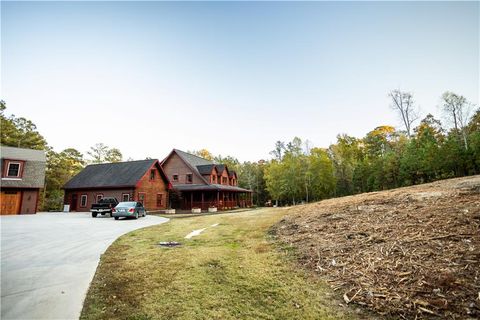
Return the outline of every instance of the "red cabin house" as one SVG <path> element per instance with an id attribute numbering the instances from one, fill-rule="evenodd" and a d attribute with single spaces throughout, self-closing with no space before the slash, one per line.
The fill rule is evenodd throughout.
<path id="1" fill-rule="evenodd" d="M 121 162 L 89 165 L 65 184 L 64 188 L 65 192 L 64 203 L 70 206 L 70 211 L 89 211 L 92 204 L 104 197 L 115 197 L 119 201 L 137 201 L 142 202 L 145 208 L 149 211 L 161 210 L 168 208 L 168 191 L 169 181 L 157 159 L 148 160 Z"/>
<path id="2" fill-rule="evenodd" d="M 172 184 L 171 207 L 175 209 L 188 210 L 195 208 L 199 208 L 203 210 L 214 207 L 221 210 L 252 206 L 252 191 L 237 186 L 237 176 L 236 172 L 229 170 L 226 165 L 213 163 L 213 162 L 183 151 L 173 149 L 170 153 L 161 163 L 162 167 Z"/>

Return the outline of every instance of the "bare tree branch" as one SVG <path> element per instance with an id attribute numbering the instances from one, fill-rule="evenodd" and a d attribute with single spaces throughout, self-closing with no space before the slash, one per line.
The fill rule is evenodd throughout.
<path id="1" fill-rule="evenodd" d="M 399 116 L 404 124 L 408 137 L 412 136 L 411 135 L 411 130 L 413 122 L 419 119 L 418 110 L 415 108 L 412 94 L 407 92 L 403 92 L 399 90 L 394 90 L 389 93 L 389 95 L 392 99 L 392 103 L 391 107 L 398 112 Z"/>

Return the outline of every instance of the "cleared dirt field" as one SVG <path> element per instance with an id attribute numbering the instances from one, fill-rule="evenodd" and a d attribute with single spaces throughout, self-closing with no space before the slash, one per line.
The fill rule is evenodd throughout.
<path id="1" fill-rule="evenodd" d="M 362 306 L 383 316 L 408 319 L 423 318 L 480 319 L 480 176 L 446 180 L 417 186 L 328 200 L 291 209 L 290 214 L 272 229 L 278 241 L 295 249 L 298 256 L 298 263 L 328 282 L 345 304 Z"/>

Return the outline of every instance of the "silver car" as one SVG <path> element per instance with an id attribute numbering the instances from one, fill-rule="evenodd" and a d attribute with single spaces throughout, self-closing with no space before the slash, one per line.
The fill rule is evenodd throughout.
<path id="1" fill-rule="evenodd" d="M 113 209 L 112 210 L 112 214 L 116 221 L 117 220 L 121 217 L 132 217 L 136 219 L 140 216 L 146 217 L 147 212 L 141 202 L 121 202 Z"/>

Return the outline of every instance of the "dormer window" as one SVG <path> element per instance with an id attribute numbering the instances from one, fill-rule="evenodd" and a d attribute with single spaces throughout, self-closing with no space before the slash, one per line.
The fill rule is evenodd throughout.
<path id="1" fill-rule="evenodd" d="M 193 174 L 187 174 L 186 177 L 186 183 L 192 183 L 193 181 Z"/>
<path id="2" fill-rule="evenodd" d="M 150 178 L 151 182 L 153 180 L 155 180 L 155 170 L 153 169 L 151 170 L 150 171 Z"/>
<path id="3" fill-rule="evenodd" d="M 20 177 L 20 175 L 21 163 L 17 162 L 9 162 L 8 164 L 7 173 L 7 177 L 11 177 L 15 178 Z"/>

